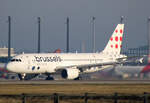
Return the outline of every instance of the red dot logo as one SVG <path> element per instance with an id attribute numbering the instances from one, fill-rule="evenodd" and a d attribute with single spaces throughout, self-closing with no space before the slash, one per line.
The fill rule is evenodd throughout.
<path id="1" fill-rule="evenodd" d="M 118 41 L 118 36 L 117 37 L 116 35 L 115 40 Z"/>
<path id="2" fill-rule="evenodd" d="M 117 33 L 118 31 L 116 28 L 115 32 Z"/>
<path id="3" fill-rule="evenodd" d="M 123 32 L 122 28 L 120 31 L 121 35 Z"/>
<path id="4" fill-rule="evenodd" d="M 116 43 L 115 48 L 118 48 L 118 44 L 117 45 Z"/>
<path id="5" fill-rule="evenodd" d="M 111 45 L 111 48 L 113 48 L 113 45 Z"/>
<path id="6" fill-rule="evenodd" d="M 122 48 L 122 45 L 120 45 L 120 48 Z"/>
<path id="7" fill-rule="evenodd" d="M 111 37 L 110 40 L 113 41 L 113 37 Z"/>
<path id="8" fill-rule="evenodd" d="M 120 41 L 122 41 L 122 37 L 120 37 Z"/>

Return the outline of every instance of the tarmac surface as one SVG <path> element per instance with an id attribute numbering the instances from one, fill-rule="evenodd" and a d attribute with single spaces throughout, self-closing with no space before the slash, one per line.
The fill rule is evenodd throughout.
<path id="1" fill-rule="evenodd" d="M 47 84 L 49 85 L 50 84 L 150 84 L 150 80 L 57 80 L 53 81 L 39 80 L 22 81 L 17 80 L 0 80 L 0 85 L 3 84 L 12 84 L 10 85 L 17 84 L 23 84 L 36 85 L 40 85 L 45 84 L 43 85 Z"/>

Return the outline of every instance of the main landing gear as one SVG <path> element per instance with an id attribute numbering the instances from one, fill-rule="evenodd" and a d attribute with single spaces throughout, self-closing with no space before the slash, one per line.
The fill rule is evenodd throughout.
<path id="1" fill-rule="evenodd" d="M 34 78 L 40 74 L 28 74 L 22 73 L 24 74 L 18 74 L 19 79 L 22 80 L 30 80 Z"/>
<path id="2" fill-rule="evenodd" d="M 48 77 L 44 80 L 54 80 L 54 79 L 49 73 L 46 74 L 47 76 Z"/>

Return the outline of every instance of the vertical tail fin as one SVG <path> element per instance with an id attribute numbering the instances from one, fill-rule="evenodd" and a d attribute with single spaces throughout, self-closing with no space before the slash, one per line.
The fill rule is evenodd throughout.
<path id="1" fill-rule="evenodd" d="M 110 54 L 113 55 L 111 54 L 118 55 L 119 55 L 122 47 L 122 41 L 124 28 L 124 24 L 118 24 L 114 31 L 107 44 L 104 50 L 102 51 L 105 53 Z"/>

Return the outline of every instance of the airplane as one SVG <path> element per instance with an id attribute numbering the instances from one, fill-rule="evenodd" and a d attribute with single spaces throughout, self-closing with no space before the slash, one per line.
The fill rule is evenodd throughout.
<path id="1" fill-rule="evenodd" d="M 132 62 L 128 63 L 128 65 L 124 64 L 122 65 L 118 65 L 113 67 L 113 70 L 115 74 L 122 77 L 123 78 L 124 78 L 129 75 L 133 76 L 136 75 L 140 75 L 141 73 L 148 74 L 150 73 L 150 61 L 148 61 L 149 57 L 149 55 L 146 56 L 145 54 L 143 57 L 139 58 L 136 59 L 136 58 L 130 61 Z"/>
<path id="2" fill-rule="evenodd" d="M 106 46 L 102 52 L 96 53 L 39 53 L 21 54 L 14 56 L 6 65 L 6 69 L 11 72 L 17 73 L 20 79 L 20 80 L 24 80 L 27 74 L 30 75 L 34 75 L 33 77 L 37 76 L 39 74 L 45 74 L 47 75 L 47 79 L 49 78 L 54 79 L 50 77 L 52 76 L 50 75 L 59 73 L 60 74 L 62 78 L 66 79 L 73 80 L 79 79 L 81 74 L 85 73 L 94 72 L 101 70 L 106 66 L 113 65 L 119 62 L 120 60 L 121 59 L 125 57 L 124 55 L 120 54 L 120 53 L 122 46 L 122 41 L 124 28 L 124 24 L 118 24 L 115 29 Z"/>
<path id="3" fill-rule="evenodd" d="M 127 78 L 131 76 L 140 75 L 141 73 L 148 74 L 150 71 L 150 64 L 148 64 L 146 65 L 132 66 L 131 65 L 127 66 L 123 66 L 117 65 L 116 67 L 112 68 L 112 69 L 116 76 L 120 76 L 122 78 Z"/>

